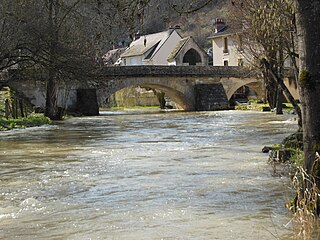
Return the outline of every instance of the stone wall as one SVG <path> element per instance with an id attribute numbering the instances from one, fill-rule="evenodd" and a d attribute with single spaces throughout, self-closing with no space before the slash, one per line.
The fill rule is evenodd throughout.
<path id="1" fill-rule="evenodd" d="M 226 67 L 224 66 L 125 66 L 119 67 L 103 67 L 97 70 L 97 74 L 98 74 L 100 78 L 108 78 L 118 76 L 132 77 L 141 76 L 196 76 L 219 77 L 235 77 L 239 78 L 244 77 L 257 77 L 258 75 L 257 71 L 252 70 L 248 68 L 233 66 Z"/>
<path id="2" fill-rule="evenodd" d="M 196 98 L 196 110 L 201 111 L 208 111 L 225 110 L 230 109 L 229 102 L 222 84 L 220 83 L 217 83 L 213 84 L 199 84 L 195 86 Z"/>
<path id="3" fill-rule="evenodd" d="M 257 76 L 256 72 L 245 68 L 237 67 L 190 66 L 128 66 L 122 67 L 119 66 L 115 67 L 103 67 L 98 69 L 94 78 L 83 80 L 69 80 L 59 82 L 58 97 L 58 106 L 72 111 L 79 107 L 79 96 L 78 89 L 90 89 L 95 90 L 98 106 L 104 106 L 108 98 L 114 93 L 124 88 L 142 86 L 140 87 L 157 89 L 163 92 L 178 105 L 180 109 L 189 110 L 215 110 L 228 108 L 228 100 L 238 88 L 249 83 L 262 81 Z M 46 78 L 46 74 L 35 70 L 23 74 L 16 72 L 11 75 L 8 85 L 15 90 L 24 94 L 35 106 L 45 106 Z M 227 97 L 222 96 L 223 88 Z"/>

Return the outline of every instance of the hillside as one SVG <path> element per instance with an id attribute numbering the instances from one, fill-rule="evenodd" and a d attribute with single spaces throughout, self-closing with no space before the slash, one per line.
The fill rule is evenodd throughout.
<path id="1" fill-rule="evenodd" d="M 216 18 L 226 18 L 227 14 L 227 5 L 224 1 L 220 0 L 214 1 L 210 4 L 204 8 L 196 12 L 188 14 L 181 14 L 181 15 L 172 9 L 172 5 L 167 3 L 171 2 L 167 0 L 160 0 L 158 4 L 153 4 L 149 6 L 146 10 L 144 23 L 141 31 L 148 34 L 151 33 L 162 31 L 169 28 L 171 26 L 180 25 L 182 34 L 186 36 L 192 35 L 198 43 L 205 49 L 210 48 L 210 43 L 207 38 L 213 33 L 213 20 Z"/>

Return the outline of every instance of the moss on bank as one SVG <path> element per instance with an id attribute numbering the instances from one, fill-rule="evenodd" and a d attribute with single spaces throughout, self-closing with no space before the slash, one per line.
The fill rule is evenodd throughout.
<path id="1" fill-rule="evenodd" d="M 261 111 L 265 108 L 270 106 L 267 104 L 259 103 L 255 101 L 249 101 L 248 103 L 244 104 L 239 104 L 235 106 L 235 110 L 248 110 Z"/>
<path id="2" fill-rule="evenodd" d="M 51 124 L 51 120 L 43 115 L 44 114 L 32 114 L 27 117 L 23 118 L 13 119 L 0 118 L 0 131 L 4 131 L 13 129 L 18 128 L 22 128 L 39 126 L 47 124 Z"/>

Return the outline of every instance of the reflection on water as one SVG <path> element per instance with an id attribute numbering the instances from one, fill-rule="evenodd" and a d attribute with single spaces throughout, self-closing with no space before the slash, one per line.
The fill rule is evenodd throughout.
<path id="1" fill-rule="evenodd" d="M 105 112 L 102 116 L 70 119 L 56 125 L 8 132 L 0 133 L 0 239 L 274 239 L 273 234 L 280 238 L 291 233 L 284 225 L 291 221 L 284 206 L 290 192 L 285 179 L 272 177 L 270 167 L 266 164 L 267 156 L 261 153 L 262 146 L 279 142 L 287 135 L 296 129 L 296 123 L 287 116 L 278 116 L 268 113 L 228 111 L 226 112 L 130 114 L 117 114 Z"/>

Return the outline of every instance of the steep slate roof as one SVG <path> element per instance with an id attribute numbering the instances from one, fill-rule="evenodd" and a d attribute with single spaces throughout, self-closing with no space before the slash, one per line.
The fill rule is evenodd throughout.
<path id="1" fill-rule="evenodd" d="M 138 39 L 132 42 L 130 45 L 122 55 L 121 53 L 121 57 L 129 57 L 142 55 L 146 53 L 150 50 L 153 50 L 147 55 L 148 59 L 152 58 L 152 57 L 164 43 L 169 37 L 173 31 L 172 30 L 168 30 L 168 31 L 161 32 L 147 35 L 143 35 Z"/>
<path id="2" fill-rule="evenodd" d="M 171 60 L 175 59 L 175 58 L 181 50 L 189 40 L 192 37 L 186 37 L 188 38 L 183 38 L 173 50 L 169 55 L 167 59 L 168 61 Z"/>
<path id="3" fill-rule="evenodd" d="M 190 41 L 194 42 L 195 45 L 197 45 L 198 49 L 204 53 L 205 55 L 206 53 L 199 45 L 194 39 L 192 36 L 188 36 L 190 37 L 183 38 L 173 50 L 169 55 L 167 59 L 170 62 L 172 62 L 178 55 L 188 42 Z"/>
<path id="4" fill-rule="evenodd" d="M 226 25 L 225 27 L 218 32 L 213 34 L 212 36 L 207 39 L 212 39 L 223 36 L 233 35 L 241 32 L 238 30 L 242 28 L 238 28 L 235 26 Z"/>

